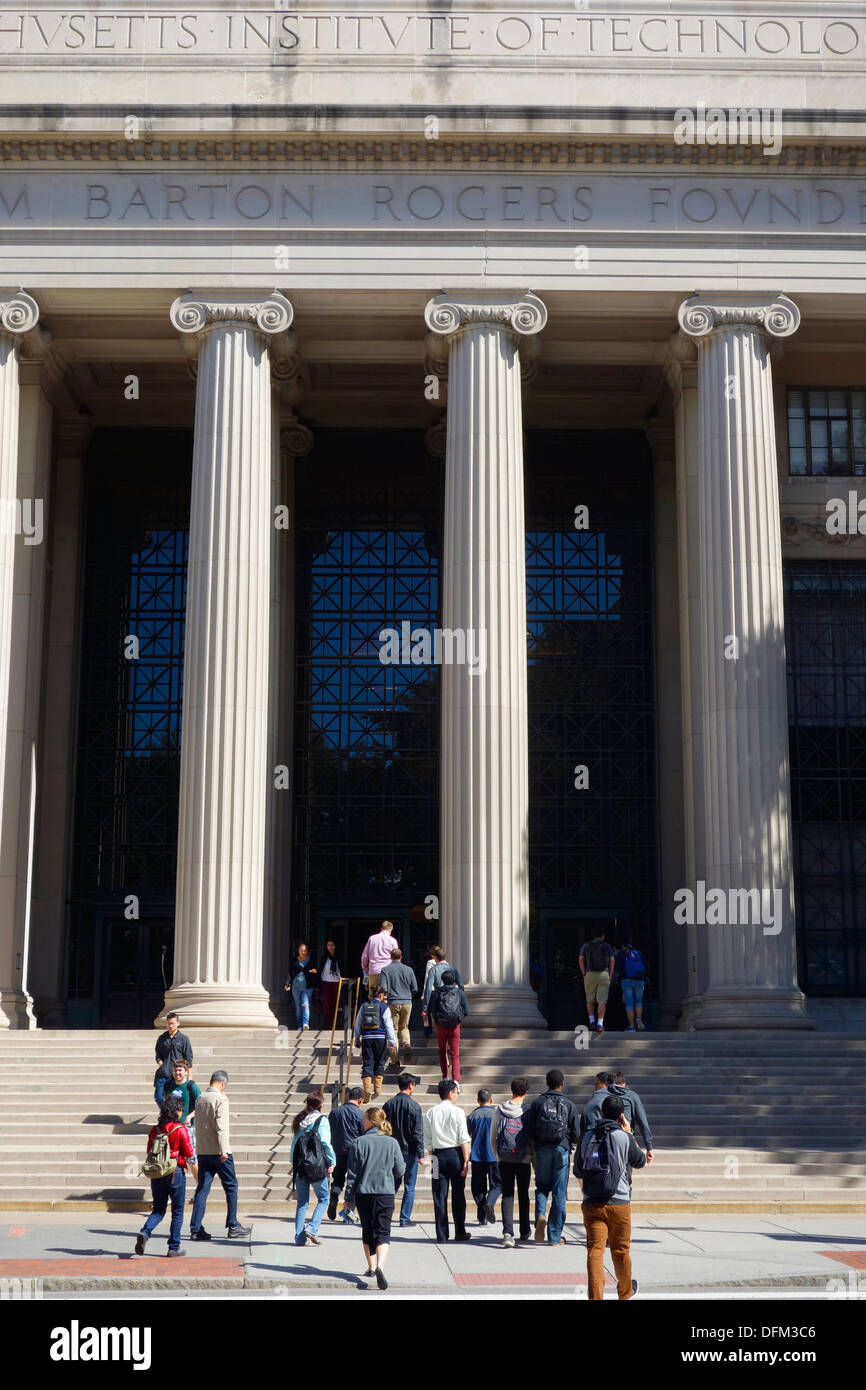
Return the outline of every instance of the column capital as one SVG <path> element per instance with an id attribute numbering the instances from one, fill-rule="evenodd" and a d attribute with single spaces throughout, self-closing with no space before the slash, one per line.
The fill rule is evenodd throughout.
<path id="1" fill-rule="evenodd" d="M 425 322 L 429 330 L 437 336 L 446 337 L 466 328 L 500 326 L 522 337 L 528 337 L 538 333 L 546 326 L 547 310 L 543 302 L 528 290 L 514 294 L 508 291 L 482 291 L 466 293 L 460 292 L 452 293 L 442 292 L 429 301 L 425 309 Z"/>
<path id="2" fill-rule="evenodd" d="M 716 330 L 730 327 L 758 330 L 773 338 L 785 338 L 794 334 L 800 325 L 800 312 L 795 303 L 782 293 L 748 295 L 732 294 L 704 295 L 696 293 L 680 305 L 678 313 L 679 327 L 690 338 L 705 339 Z"/>
<path id="3" fill-rule="evenodd" d="M 37 303 L 29 294 L 22 290 L 0 290 L 0 331 L 19 337 L 31 334 L 37 327 L 40 312 Z"/>
<path id="4" fill-rule="evenodd" d="M 314 437 L 311 429 L 297 417 L 291 410 L 286 421 L 280 431 L 280 446 L 290 458 L 298 458 L 307 455 L 313 447 Z"/>
<path id="5" fill-rule="evenodd" d="M 269 292 L 199 291 L 186 291 L 173 302 L 170 311 L 171 321 L 193 353 L 197 351 L 203 333 L 212 328 L 233 324 L 251 328 L 273 338 L 288 331 L 293 320 L 292 304 L 277 290 Z"/>

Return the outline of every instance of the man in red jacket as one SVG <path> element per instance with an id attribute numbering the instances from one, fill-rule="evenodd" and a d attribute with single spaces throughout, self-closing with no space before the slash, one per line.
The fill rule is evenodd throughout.
<path id="1" fill-rule="evenodd" d="M 151 1179 L 152 1210 L 136 1240 L 135 1253 L 141 1255 L 145 1253 L 146 1242 L 165 1215 L 169 1200 L 171 1201 L 171 1218 L 167 1255 L 177 1257 L 187 1253 L 179 1248 L 183 1221 L 186 1186 L 186 1164 L 194 1155 L 186 1125 L 179 1122 L 183 1106 L 181 1096 L 168 1096 L 162 1106 L 158 1123 L 149 1130 L 147 1150 L 149 1154 L 159 1133 L 165 1133 L 169 1141 L 170 1155 L 176 1162 L 175 1170 L 167 1175 Z"/>

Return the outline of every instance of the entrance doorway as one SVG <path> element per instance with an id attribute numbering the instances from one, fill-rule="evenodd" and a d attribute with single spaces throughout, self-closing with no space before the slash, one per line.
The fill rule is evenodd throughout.
<path id="1" fill-rule="evenodd" d="M 121 915 L 103 918 L 102 930 L 103 950 L 103 972 L 101 1028 L 149 1028 L 163 1006 L 165 992 L 171 982 L 173 961 L 173 917 L 129 921 Z"/>
<path id="2" fill-rule="evenodd" d="M 579 961 L 581 947 L 597 933 L 604 930 L 607 942 L 615 947 L 624 930 L 622 918 L 600 913 L 596 915 L 549 917 L 541 925 L 542 974 L 539 1003 L 552 1031 L 571 1031 L 576 1025 L 588 1023 L 585 995 Z M 615 1026 L 615 1015 L 611 1019 Z"/>

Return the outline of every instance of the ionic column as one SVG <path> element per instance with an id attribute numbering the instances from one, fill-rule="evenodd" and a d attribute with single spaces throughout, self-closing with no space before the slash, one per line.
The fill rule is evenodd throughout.
<path id="1" fill-rule="evenodd" d="M 679 326 L 698 343 L 700 582 L 701 698 L 703 762 L 704 881 L 707 889 L 724 890 L 726 925 L 710 923 L 696 927 L 705 949 L 705 983 L 693 1025 L 698 1028 L 812 1027 L 797 980 L 791 837 L 782 563 L 770 348 L 773 339 L 789 337 L 799 327 L 799 310 L 786 296 L 720 296 L 692 298 L 679 307 Z M 762 904 L 762 920 L 750 909 L 748 924 L 732 925 L 732 892 L 740 894 L 736 912 L 742 922 L 746 891 Z"/>
<path id="2" fill-rule="evenodd" d="M 37 329 L 39 307 L 27 293 L 21 292 L 0 292 L 0 1028 L 36 1026 L 26 980 L 29 903 L 21 913 L 18 902 L 18 828 L 15 808 L 25 813 L 30 824 L 30 806 L 20 807 L 22 741 L 14 728 L 23 712 L 13 709 L 10 724 L 10 701 L 13 660 L 13 624 L 16 535 L 16 500 L 18 496 L 19 430 L 20 405 L 19 362 L 22 338 Z M 19 671 L 26 677 L 27 653 L 21 651 L 19 641 L 16 656 Z M 25 871 L 29 880 L 30 859 L 29 855 Z"/>
<path id="3" fill-rule="evenodd" d="M 528 977 L 528 746 L 525 543 L 520 341 L 545 327 L 546 307 L 534 296 L 493 292 L 437 297 L 428 303 L 424 317 L 430 330 L 448 341 L 448 398 L 442 580 L 442 628 L 461 634 L 476 665 L 448 663 L 444 641 L 441 677 L 441 846 L 440 909 L 441 937 L 451 959 L 461 971 L 470 997 L 471 1023 L 511 1027 L 544 1027 Z"/>
<path id="4" fill-rule="evenodd" d="M 177 895 L 173 983 L 164 1003 L 196 1026 L 275 1026 L 262 983 L 263 898 L 268 774 L 269 617 L 272 516 L 271 397 L 269 343 L 288 329 L 293 315 L 289 302 L 276 292 L 267 297 L 240 293 L 184 294 L 171 305 L 172 324 L 198 348 L 198 360 L 186 617 L 182 721 Z"/>

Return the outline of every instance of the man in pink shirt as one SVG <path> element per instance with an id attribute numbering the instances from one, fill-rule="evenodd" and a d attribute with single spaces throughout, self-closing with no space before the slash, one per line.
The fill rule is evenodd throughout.
<path id="1" fill-rule="evenodd" d="M 368 993 L 370 999 L 374 998 L 379 986 L 381 970 L 391 962 L 391 952 L 394 946 L 392 935 L 393 931 L 393 922 L 383 921 L 379 932 L 369 937 L 363 951 L 361 961 L 363 972 L 368 975 Z"/>

